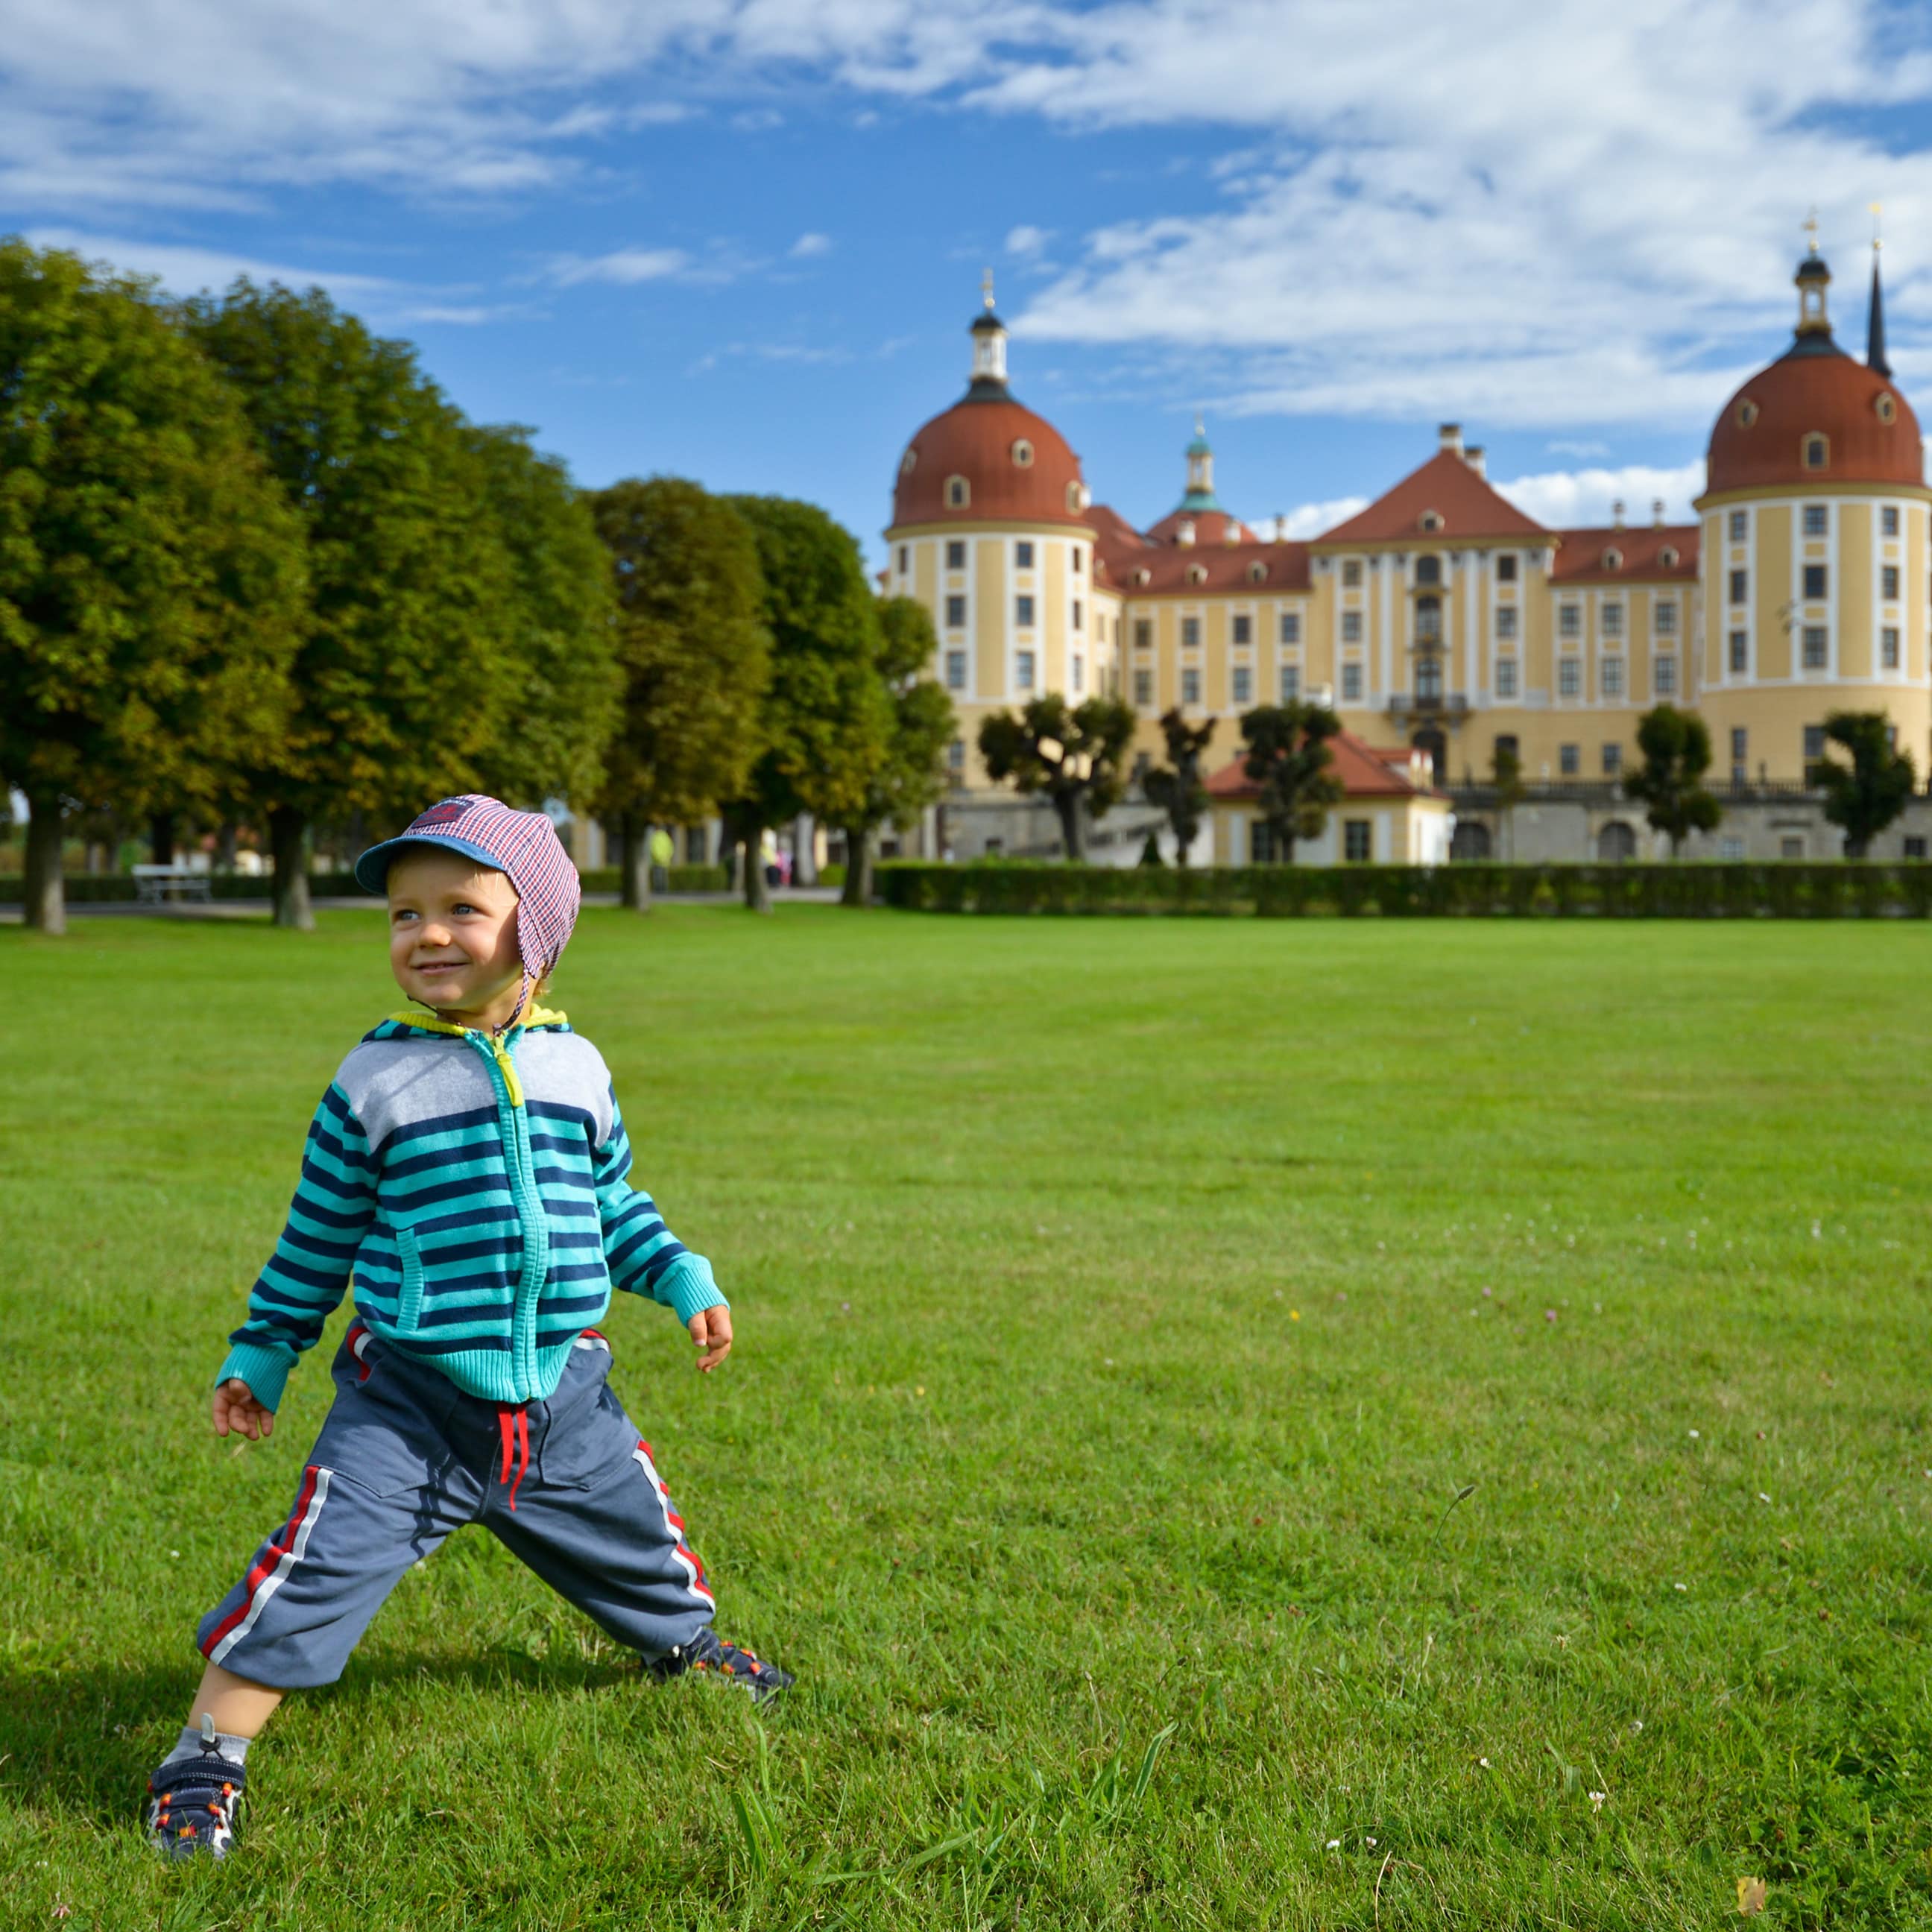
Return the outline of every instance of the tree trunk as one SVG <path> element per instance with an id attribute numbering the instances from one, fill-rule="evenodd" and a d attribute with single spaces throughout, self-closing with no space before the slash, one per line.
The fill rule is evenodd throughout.
<path id="1" fill-rule="evenodd" d="M 816 822 L 811 814 L 801 814 L 792 828 L 794 860 L 791 883 L 796 887 L 815 886 L 818 882 L 815 858 Z"/>
<path id="2" fill-rule="evenodd" d="M 620 848 L 620 862 L 621 904 L 626 909 L 644 913 L 651 909 L 651 884 L 649 851 L 650 825 L 640 813 L 626 812 L 619 815 Z"/>
<path id="3" fill-rule="evenodd" d="M 762 914 L 770 914 L 772 907 L 762 848 L 762 826 L 751 825 L 744 827 L 742 845 L 744 898 L 748 909 Z"/>
<path id="4" fill-rule="evenodd" d="M 24 916 L 26 925 L 50 934 L 62 934 L 67 930 L 62 869 L 63 831 L 61 802 L 58 794 L 29 798 L 30 818 L 26 830 Z"/>
<path id="5" fill-rule="evenodd" d="M 844 906 L 864 908 L 872 904 L 874 874 L 872 828 L 864 826 L 847 826 L 844 830 L 848 855 L 845 879 L 840 902 Z"/>
<path id="6" fill-rule="evenodd" d="M 172 866 L 176 860 L 176 818 L 171 812 L 160 812 L 150 816 L 151 862 L 158 866 Z"/>
<path id="7" fill-rule="evenodd" d="M 276 808 L 269 814 L 270 841 L 273 868 L 272 886 L 273 922 L 276 926 L 306 932 L 314 931 L 315 923 L 309 888 L 306 852 L 308 823 L 305 815 L 291 808 Z"/>
<path id="8" fill-rule="evenodd" d="M 1084 827 L 1080 808 L 1080 795 L 1076 792 L 1065 794 L 1054 794 L 1053 804 L 1060 821 L 1066 860 L 1070 862 L 1082 862 L 1086 859 Z"/>
<path id="9" fill-rule="evenodd" d="M 214 862 L 215 868 L 222 873 L 232 874 L 236 871 L 238 826 L 233 820 L 224 820 L 218 828 Z"/>

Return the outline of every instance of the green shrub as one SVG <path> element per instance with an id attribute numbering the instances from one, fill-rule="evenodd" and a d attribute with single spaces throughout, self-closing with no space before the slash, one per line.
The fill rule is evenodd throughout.
<path id="1" fill-rule="evenodd" d="M 1922 863 L 1780 862 L 1624 865 L 1584 864 L 1165 868 L 982 862 L 956 865 L 893 862 L 879 867 L 878 892 L 886 904 L 904 910 L 983 914 L 1251 915 L 1270 917 L 1455 916 L 1593 918 L 1853 918 L 1932 916 L 1932 867 Z"/>

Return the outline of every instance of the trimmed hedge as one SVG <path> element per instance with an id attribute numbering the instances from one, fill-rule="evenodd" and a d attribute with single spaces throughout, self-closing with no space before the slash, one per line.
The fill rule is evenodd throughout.
<path id="1" fill-rule="evenodd" d="M 1028 865 L 1000 862 L 950 865 L 892 862 L 879 867 L 878 892 L 887 904 L 904 910 L 998 914 L 1166 914 L 1276 916 L 1505 916 L 1817 919 L 1932 916 L 1932 864 L 1912 863 L 1475 864 L 1438 866 L 1190 868 Z"/>
<path id="2" fill-rule="evenodd" d="M 130 874 L 69 874 L 64 878 L 65 897 L 69 904 L 131 902 L 138 899 L 136 880 Z M 272 881 L 268 874 L 210 874 L 211 898 L 218 900 L 268 899 Z M 668 868 L 670 891 L 684 892 L 723 892 L 727 887 L 727 874 L 722 866 L 676 866 Z M 316 898 L 368 896 L 350 872 L 327 872 L 310 874 L 310 892 Z M 619 889 L 618 872 L 613 868 L 593 869 L 580 875 L 585 892 L 616 893 Z M 25 896 L 22 874 L 0 873 L 0 904 L 20 904 Z"/>
<path id="3" fill-rule="evenodd" d="M 665 869 L 670 892 L 722 892 L 728 889 L 728 874 L 722 866 L 695 865 L 673 865 Z M 620 890 L 620 872 L 615 866 L 586 869 L 579 874 L 584 893 L 617 894 Z"/>

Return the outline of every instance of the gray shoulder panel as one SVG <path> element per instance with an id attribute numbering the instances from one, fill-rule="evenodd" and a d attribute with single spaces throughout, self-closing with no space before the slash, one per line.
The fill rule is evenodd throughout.
<path id="1" fill-rule="evenodd" d="M 578 1109 L 590 1116 L 596 1124 L 596 1144 L 601 1145 L 609 1138 L 614 1113 L 609 1072 L 596 1048 L 586 1038 L 574 1034 L 538 1031 L 525 1034 L 517 1044 L 516 1055 L 527 1099 Z"/>
<path id="2" fill-rule="evenodd" d="M 360 1120 L 371 1149 L 378 1152 L 397 1131 L 441 1118 L 494 1108 L 496 1102 L 490 1077 L 475 1048 L 454 1037 L 419 1036 L 363 1042 L 351 1051 L 338 1071 L 337 1081 Z"/>

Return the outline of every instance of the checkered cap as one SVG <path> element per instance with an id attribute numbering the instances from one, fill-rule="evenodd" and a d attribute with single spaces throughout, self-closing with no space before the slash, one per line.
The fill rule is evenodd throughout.
<path id="1" fill-rule="evenodd" d="M 580 878 L 549 818 L 542 812 L 517 811 L 486 795 L 465 794 L 442 800 L 420 814 L 400 836 L 374 846 L 358 856 L 354 868 L 356 880 L 372 893 L 385 892 L 389 866 L 404 847 L 429 844 L 454 850 L 506 873 L 519 896 L 517 935 L 525 968 L 538 979 L 556 965 L 571 937 L 581 904 Z"/>

